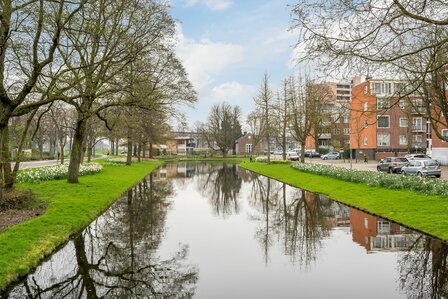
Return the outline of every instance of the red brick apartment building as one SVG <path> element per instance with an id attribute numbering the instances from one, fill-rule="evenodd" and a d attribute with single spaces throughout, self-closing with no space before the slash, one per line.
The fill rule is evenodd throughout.
<path id="1" fill-rule="evenodd" d="M 398 94 L 404 90 L 406 84 L 402 81 L 382 80 L 368 79 L 352 88 L 352 100 L 350 106 L 350 139 L 353 156 L 360 158 L 367 154 L 370 159 L 378 160 L 387 156 L 402 156 L 410 152 L 426 152 L 431 150 L 431 129 L 426 117 L 427 113 L 421 98 L 412 95 L 404 99 L 399 99 Z"/>

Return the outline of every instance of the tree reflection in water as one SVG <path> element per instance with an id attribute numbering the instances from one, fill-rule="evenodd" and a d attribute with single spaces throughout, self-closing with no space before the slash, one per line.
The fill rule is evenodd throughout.
<path id="1" fill-rule="evenodd" d="M 264 251 L 265 262 L 269 263 L 269 249 L 272 245 L 272 240 L 281 240 L 283 248 L 284 254 L 290 256 L 292 263 L 297 263 L 306 268 L 310 266 L 312 262 L 316 260 L 318 250 L 321 246 L 321 242 L 329 235 L 330 231 L 335 225 L 331 219 L 344 214 L 348 214 L 348 208 L 327 199 L 316 194 L 302 190 L 288 187 L 284 184 L 262 176 L 257 176 L 252 181 L 252 189 L 250 197 L 250 201 L 252 206 L 262 213 L 250 216 L 252 220 L 261 222 L 255 236 L 262 246 Z"/>
<path id="2" fill-rule="evenodd" d="M 409 251 L 405 252 L 400 255 L 399 264 L 401 287 L 406 293 L 409 298 L 448 298 L 448 244 L 442 242 L 427 236 L 420 235 L 415 241 L 409 249 Z"/>
<path id="3" fill-rule="evenodd" d="M 239 175 L 238 170 L 238 166 L 235 164 L 202 164 L 201 168 L 198 172 L 198 177 L 197 184 L 198 188 L 204 196 L 204 197 L 209 199 L 215 213 L 220 216 L 224 217 L 230 215 L 239 213 L 239 208 L 238 197 L 242 184 L 242 179 Z"/>
<path id="4" fill-rule="evenodd" d="M 184 263 L 188 252 L 187 246 L 181 246 L 176 254 L 168 259 L 161 259 L 154 254 L 162 240 L 167 212 L 171 204 L 169 197 L 174 192 L 170 181 L 154 182 L 151 175 L 127 193 L 126 197 L 116 202 L 110 209 L 41 266 L 23 282 L 10 292 L 10 298 L 170 298 L 193 298 L 198 277 L 198 269 Z"/>

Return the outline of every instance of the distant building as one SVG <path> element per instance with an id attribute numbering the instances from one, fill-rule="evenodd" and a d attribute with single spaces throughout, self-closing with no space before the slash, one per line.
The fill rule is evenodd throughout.
<path id="1" fill-rule="evenodd" d="M 431 132 L 427 117 L 427 113 L 421 98 L 414 94 L 400 99 L 400 95 L 406 87 L 406 82 L 390 80 L 375 80 L 368 78 L 368 80 L 353 87 L 350 109 L 350 140 L 354 158 L 367 155 L 369 159 L 381 159 L 387 156 L 402 156 L 410 152 L 425 152 L 431 148 Z"/>
<path id="2" fill-rule="evenodd" d="M 255 154 L 260 154 L 263 152 L 262 149 L 262 142 L 257 143 L 259 144 L 254 144 L 253 136 L 252 133 L 245 133 L 244 135 L 237 139 L 236 144 L 236 154 L 239 155 L 248 155 L 252 153 Z"/>
<path id="3" fill-rule="evenodd" d="M 328 88 L 330 97 L 326 102 L 325 112 L 328 114 L 328 119 L 324 121 L 323 130 L 319 134 L 318 140 L 319 148 L 329 149 L 334 143 L 339 147 L 343 147 L 348 145 L 350 133 L 350 115 L 349 110 L 352 97 L 352 88 L 354 84 L 358 84 L 361 80 L 359 76 L 357 76 L 350 82 L 325 82 L 320 84 L 325 88 Z M 315 149 L 315 139 L 312 133 L 307 139 L 305 145 L 306 149 Z"/>

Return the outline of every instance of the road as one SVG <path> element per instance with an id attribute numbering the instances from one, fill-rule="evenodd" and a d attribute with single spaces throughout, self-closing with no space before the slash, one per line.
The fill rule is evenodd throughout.
<path id="1" fill-rule="evenodd" d="M 58 164 L 58 160 L 43 160 L 41 161 L 33 161 L 21 162 L 19 168 L 19 169 L 23 169 L 39 167 L 45 166 L 54 165 Z M 14 164 L 16 163 L 11 163 L 12 167 L 14 167 Z"/>

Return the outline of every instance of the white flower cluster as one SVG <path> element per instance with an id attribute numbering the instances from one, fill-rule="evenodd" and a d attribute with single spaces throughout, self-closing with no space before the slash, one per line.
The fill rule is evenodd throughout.
<path id="1" fill-rule="evenodd" d="M 415 177 L 399 175 L 393 175 L 381 172 L 377 172 L 357 170 L 352 170 L 334 166 L 299 163 L 296 163 L 290 166 L 300 171 L 331 177 L 345 181 L 366 184 L 370 186 L 377 186 L 392 189 L 403 189 L 430 195 L 439 195 L 448 196 L 448 181 L 444 180 L 436 179 Z"/>
<path id="2" fill-rule="evenodd" d="M 267 162 L 267 157 L 265 156 L 259 156 L 261 157 L 256 157 L 255 160 L 257 162 Z"/>
<path id="3" fill-rule="evenodd" d="M 106 158 L 106 163 L 109 164 L 126 164 L 127 161 L 126 158 L 108 158 L 107 160 Z"/>
<path id="4" fill-rule="evenodd" d="M 68 164 L 59 164 L 45 167 L 33 168 L 20 171 L 17 176 L 17 182 L 25 182 L 38 183 L 42 181 L 53 180 L 67 178 L 68 174 Z M 92 174 L 100 172 L 103 170 L 103 166 L 97 163 L 87 163 L 81 164 L 79 174 L 80 175 Z"/>

